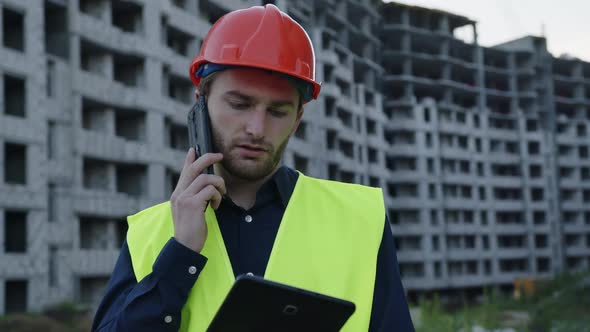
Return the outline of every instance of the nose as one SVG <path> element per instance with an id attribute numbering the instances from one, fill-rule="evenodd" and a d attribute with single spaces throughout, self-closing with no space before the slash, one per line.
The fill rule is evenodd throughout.
<path id="1" fill-rule="evenodd" d="M 250 136 L 255 139 L 259 139 L 264 137 L 264 133 L 266 117 L 266 111 L 263 105 L 259 107 L 257 107 L 254 111 L 250 113 L 250 116 L 246 124 L 246 133 Z"/>

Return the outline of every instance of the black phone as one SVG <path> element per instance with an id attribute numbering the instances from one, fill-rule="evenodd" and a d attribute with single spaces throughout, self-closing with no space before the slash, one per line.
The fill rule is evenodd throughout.
<path id="1" fill-rule="evenodd" d="M 203 154 L 213 152 L 211 134 L 211 127 L 206 98 L 200 95 L 188 114 L 188 123 L 189 145 L 195 149 L 196 157 L 197 158 L 203 155 Z M 207 174 L 214 174 L 213 165 L 211 165 L 203 172 Z"/>

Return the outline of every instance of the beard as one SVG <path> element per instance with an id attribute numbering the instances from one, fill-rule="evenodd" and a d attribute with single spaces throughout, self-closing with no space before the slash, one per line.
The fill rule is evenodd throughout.
<path id="1" fill-rule="evenodd" d="M 259 180 L 267 176 L 273 172 L 281 160 L 290 136 L 280 143 L 276 149 L 273 145 L 262 140 L 236 139 L 228 143 L 220 136 L 215 128 L 211 128 L 214 152 L 223 154 L 223 158 L 220 163 L 223 168 L 231 175 L 238 178 L 249 181 L 254 181 Z M 236 154 L 232 154 L 240 144 L 249 144 L 263 147 L 267 151 L 264 155 L 258 158 L 247 158 L 241 157 Z"/>

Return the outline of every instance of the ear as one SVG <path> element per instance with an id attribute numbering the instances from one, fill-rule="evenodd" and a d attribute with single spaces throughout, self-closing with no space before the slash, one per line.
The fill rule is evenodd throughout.
<path id="1" fill-rule="evenodd" d="M 295 124 L 293 129 L 290 134 L 293 135 L 296 131 L 297 130 L 302 118 L 304 111 L 303 107 L 302 105 L 300 111 L 298 111 Z"/>
<path id="2" fill-rule="evenodd" d="M 195 89 L 195 100 L 198 100 L 200 95 L 200 93 L 198 89 Z"/>

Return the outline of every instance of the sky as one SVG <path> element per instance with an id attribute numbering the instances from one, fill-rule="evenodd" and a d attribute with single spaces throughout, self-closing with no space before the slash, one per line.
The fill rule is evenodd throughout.
<path id="1" fill-rule="evenodd" d="M 581 59 L 590 62 L 590 0 L 396 0 L 396 2 L 430 8 L 434 8 L 461 15 L 477 21 L 478 41 L 482 46 L 491 46 L 527 35 L 542 36 L 544 27 L 544 34 L 547 39 L 549 51 L 557 57 L 565 53 Z M 463 37 L 471 41 L 472 31 L 458 31 L 458 37 Z"/>

